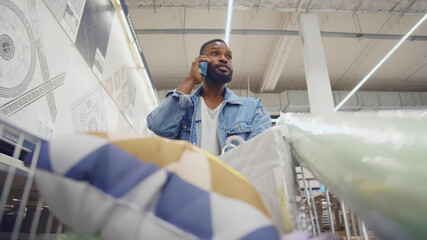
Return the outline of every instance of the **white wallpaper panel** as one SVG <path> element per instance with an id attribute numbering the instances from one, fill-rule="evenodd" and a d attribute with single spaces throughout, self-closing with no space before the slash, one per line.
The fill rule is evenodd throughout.
<path id="1" fill-rule="evenodd" d="M 121 131 L 145 135 L 153 134 L 147 129 L 145 118 L 154 107 L 142 75 L 141 70 L 137 68 L 119 20 L 109 0 L 28 0 L 18 1 L 0 0 L 0 81 L 0 116 L 9 120 L 25 130 L 47 138 L 54 134 L 78 131 Z"/>

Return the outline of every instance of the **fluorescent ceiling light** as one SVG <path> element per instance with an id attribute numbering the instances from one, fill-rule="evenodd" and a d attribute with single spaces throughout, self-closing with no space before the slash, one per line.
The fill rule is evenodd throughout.
<path id="1" fill-rule="evenodd" d="M 133 37 L 130 29 L 129 26 L 127 19 L 124 14 L 123 9 L 122 10 L 121 8 L 120 13 L 123 23 L 125 26 L 129 39 L 129 40 L 131 43 L 134 42 L 134 38 Z"/>
<path id="2" fill-rule="evenodd" d="M 147 69 L 143 69 L 143 73 L 144 77 L 148 83 L 150 80 L 148 74 L 149 73 L 145 70 Z"/>
<path id="3" fill-rule="evenodd" d="M 233 4 L 233 0 L 229 0 L 228 3 L 227 20 L 226 25 L 225 40 L 224 40 L 227 44 L 227 46 L 229 42 L 230 30 L 231 20 L 232 16 Z"/>
<path id="4" fill-rule="evenodd" d="M 156 101 L 157 106 L 159 103 L 159 99 L 157 93 L 155 92 L 150 80 L 149 75 L 148 77 L 148 73 L 146 69 L 143 69 L 143 73 L 145 77 L 146 81 L 150 86 L 150 88 L 151 92 L 154 97 Z"/>
<path id="5" fill-rule="evenodd" d="M 139 50 L 136 44 L 136 42 L 135 42 L 132 44 L 136 55 L 137 55 L 138 61 L 141 67 L 144 68 L 145 68 L 145 67 L 142 60 L 140 51 Z"/>
<path id="6" fill-rule="evenodd" d="M 335 107 L 335 111 L 342 107 L 343 104 L 361 87 L 376 71 L 396 50 L 419 26 L 427 19 L 427 14 L 425 14 L 423 18 L 422 17 L 409 32 L 403 36 L 401 40 L 396 44 L 384 58 L 372 69 L 346 97 Z"/>

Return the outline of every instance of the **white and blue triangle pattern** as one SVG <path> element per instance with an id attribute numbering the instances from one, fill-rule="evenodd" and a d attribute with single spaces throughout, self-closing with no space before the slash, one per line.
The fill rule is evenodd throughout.
<path id="1" fill-rule="evenodd" d="M 109 139 L 108 135 L 73 134 L 64 136 L 57 136 L 48 142 L 43 142 L 37 163 L 36 178 L 38 189 L 43 199 L 50 207 L 57 218 L 77 232 L 100 235 L 104 239 L 281 239 L 268 213 L 254 200 L 260 197 L 238 174 L 231 173 L 230 184 L 236 184 L 239 189 L 242 183 L 249 190 L 241 197 L 232 196 L 215 185 L 217 177 L 224 175 L 221 171 L 230 171 L 225 168 L 212 167 L 218 160 L 189 144 L 156 138 L 150 139 L 139 138 L 121 139 L 120 142 Z M 209 171 L 205 176 L 210 179 L 205 187 L 200 187 L 201 183 L 191 183 L 191 174 L 200 174 L 200 169 L 187 167 L 183 173 L 170 170 L 171 163 L 179 164 L 182 153 L 187 151 L 197 152 L 195 161 L 205 161 Z M 184 150 L 177 157 L 171 149 L 170 158 L 174 160 L 156 159 L 154 152 L 159 147 L 143 147 L 154 142 L 154 146 L 162 145 L 166 149 L 176 148 L 175 143 Z M 26 159 L 26 165 L 31 163 L 31 156 Z"/>

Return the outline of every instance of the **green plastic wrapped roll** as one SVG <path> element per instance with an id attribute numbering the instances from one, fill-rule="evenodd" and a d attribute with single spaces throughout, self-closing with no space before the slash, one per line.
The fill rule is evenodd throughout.
<path id="1" fill-rule="evenodd" d="M 339 198 L 345 201 L 348 206 L 367 222 L 368 226 L 385 239 L 424 239 L 427 235 L 427 112 L 401 111 L 384 111 L 378 112 L 339 113 L 324 115 L 302 114 L 291 113 L 282 115 L 277 125 L 283 129 L 283 135 L 290 144 L 294 155 L 301 164 L 306 167 Z"/>

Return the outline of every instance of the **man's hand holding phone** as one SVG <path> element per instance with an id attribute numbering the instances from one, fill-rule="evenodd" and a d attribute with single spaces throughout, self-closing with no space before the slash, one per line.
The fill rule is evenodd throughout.
<path id="1" fill-rule="evenodd" d="M 189 75 L 187 76 L 177 89 L 179 91 L 184 93 L 189 94 L 194 86 L 194 85 L 199 84 L 202 82 L 204 76 L 206 76 L 206 73 L 208 65 L 211 61 L 208 57 L 204 55 L 200 55 L 194 59 Z"/>
<path id="2" fill-rule="evenodd" d="M 200 84 L 205 76 L 206 76 L 206 73 L 208 65 L 211 60 L 206 56 L 205 55 L 201 55 L 197 57 L 194 59 L 192 67 L 190 74 L 191 75 L 196 78 L 196 80 L 195 84 Z M 197 73 L 196 71 L 197 69 Z"/>

